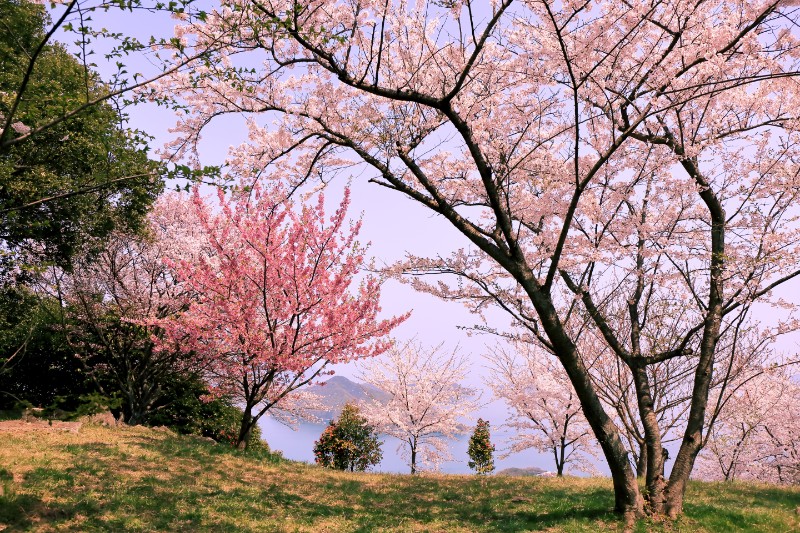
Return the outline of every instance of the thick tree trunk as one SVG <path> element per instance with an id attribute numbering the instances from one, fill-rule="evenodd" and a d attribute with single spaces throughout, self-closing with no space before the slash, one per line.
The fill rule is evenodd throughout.
<path id="1" fill-rule="evenodd" d="M 243 412 L 239 433 L 236 444 L 237 449 L 242 450 L 246 450 L 249 442 L 251 432 L 255 421 L 252 415 L 252 409 L 250 406 L 246 406 Z"/>
<path id="2" fill-rule="evenodd" d="M 646 468 L 646 483 L 647 493 L 646 498 L 649 502 L 650 512 L 657 515 L 663 514 L 664 510 L 666 481 L 664 475 L 664 453 L 657 416 L 653 409 L 654 404 L 645 367 L 636 367 L 632 369 L 639 411 L 645 434 Z"/>
<path id="3" fill-rule="evenodd" d="M 144 418 L 144 413 L 137 409 L 131 408 L 128 413 L 126 417 L 125 423 L 128 425 L 133 426 L 141 424 Z"/>
<path id="4" fill-rule="evenodd" d="M 153 411 L 153 407 L 162 396 L 162 391 L 160 386 L 157 381 L 158 377 L 148 373 L 136 372 L 129 368 L 126 371 L 124 380 L 118 377 L 117 381 L 124 392 L 127 403 L 125 407 L 125 422 L 129 425 L 137 425 L 145 423 L 148 417 Z"/>
<path id="5" fill-rule="evenodd" d="M 643 501 L 638 486 L 637 480 L 630 463 L 627 450 L 622 441 L 617 427 L 605 411 L 595 389 L 588 371 L 578 353 L 577 348 L 565 331 L 550 298 L 540 292 L 531 275 L 531 280 L 522 279 L 522 284 L 532 301 L 545 331 L 553 346 L 556 354 L 567 373 L 581 403 L 583 413 L 600 445 L 611 472 L 615 495 L 615 511 L 626 515 L 626 522 L 643 515 Z"/>
<path id="6" fill-rule="evenodd" d="M 137 391 L 131 387 L 128 387 L 126 393 L 127 405 L 124 405 L 125 423 L 132 426 L 142 424 L 149 410 L 144 399 L 142 394 L 137 394 Z"/>

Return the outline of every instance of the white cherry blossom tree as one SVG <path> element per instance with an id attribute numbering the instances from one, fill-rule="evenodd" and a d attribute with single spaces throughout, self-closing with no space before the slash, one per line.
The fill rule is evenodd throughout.
<path id="1" fill-rule="evenodd" d="M 698 459 L 697 476 L 701 478 L 730 481 L 737 480 L 754 480 L 773 483 L 800 484 L 800 386 L 784 368 L 768 368 L 753 379 L 735 385 L 732 392 L 727 398 L 720 415 L 708 434 L 706 444 Z"/>
<path id="2" fill-rule="evenodd" d="M 441 463 L 452 459 L 448 444 L 465 431 L 464 423 L 478 407 L 477 391 L 462 384 L 467 375 L 469 361 L 455 349 L 449 353 L 443 349 L 443 344 L 433 347 L 425 347 L 413 339 L 394 347 L 382 356 L 362 363 L 362 380 L 391 395 L 387 402 L 374 399 L 363 406 L 363 413 L 380 432 L 399 439 L 401 453 L 408 462 L 411 474 L 425 468 L 437 469 Z"/>
<path id="3" fill-rule="evenodd" d="M 592 473 L 596 471 L 592 461 L 597 459 L 596 444 L 590 427 L 583 415 L 579 400 L 567 376 L 555 357 L 547 354 L 528 343 L 516 342 L 509 349 L 498 345 L 487 356 L 490 372 L 485 381 L 497 398 L 504 400 L 508 407 L 509 415 L 506 425 L 514 430 L 510 440 L 510 450 L 503 457 L 531 448 L 553 456 L 557 476 L 563 476 L 566 467 Z"/>
<path id="4" fill-rule="evenodd" d="M 88 374 L 104 393 L 104 381 L 109 379 L 122 393 L 125 401 L 123 408 L 127 424 L 140 424 L 155 409 L 166 393 L 162 388 L 165 376 L 177 371 L 197 371 L 196 364 L 176 350 L 158 350 L 154 339 L 164 333 L 151 323 L 173 316 L 186 308 L 191 300 L 188 287 L 179 281 L 163 259 L 167 256 L 190 262 L 203 252 L 202 231 L 186 197 L 168 193 L 160 198 L 147 218 L 146 230 L 142 236 L 117 231 L 112 234 L 100 253 L 77 257 L 72 273 L 53 267 L 42 286 L 43 290 L 56 291 L 68 310 L 69 337 L 82 353 L 81 359 Z"/>

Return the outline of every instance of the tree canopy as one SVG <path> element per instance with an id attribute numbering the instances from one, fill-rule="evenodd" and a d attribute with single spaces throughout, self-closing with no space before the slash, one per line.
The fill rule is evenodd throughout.
<path id="1" fill-rule="evenodd" d="M 359 471 L 364 471 L 380 462 L 382 458 L 381 442 L 375 429 L 360 412 L 356 405 L 347 403 L 344 407 L 338 419 L 330 422 L 314 446 L 315 461 L 319 465 L 340 470 Z"/>
<path id="2" fill-rule="evenodd" d="M 125 128 L 119 110 L 110 102 L 98 103 L 33 135 L 27 136 L 33 130 L 63 116 L 68 111 L 90 101 L 105 90 L 100 77 L 59 44 L 46 42 L 46 26 L 51 22 L 43 6 L 26 0 L 0 0 L 0 129 L 0 229 L 0 256 L 7 272 L 15 265 L 49 261 L 65 267 L 78 250 L 95 244 L 116 228 L 137 229 L 149 207 L 163 187 L 156 162 L 148 160 L 145 134 Z"/>
<path id="3" fill-rule="evenodd" d="M 470 459 L 467 464 L 471 469 L 475 470 L 476 474 L 483 475 L 489 474 L 495 470 L 493 455 L 495 448 L 490 439 L 490 423 L 480 418 L 479 418 L 473 433 L 469 440 L 467 453 Z"/>

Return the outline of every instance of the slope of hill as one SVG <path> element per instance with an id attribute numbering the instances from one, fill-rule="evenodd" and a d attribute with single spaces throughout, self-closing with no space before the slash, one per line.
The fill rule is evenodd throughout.
<path id="1" fill-rule="evenodd" d="M 622 530 L 622 523 L 612 512 L 611 481 L 603 478 L 558 478 L 457 475 L 397 475 L 336 472 L 266 454 L 246 454 L 197 438 L 176 436 L 170 432 L 137 427 L 108 428 L 88 425 L 66 429 L 45 424 L 0 423 L 0 531 L 112 531 L 363 532 L 511 532 L 532 531 L 605 533 Z M 642 532 L 707 532 L 712 531 L 763 532 L 800 530 L 800 518 L 794 511 L 800 504 L 800 489 L 737 483 L 692 483 L 687 495 L 686 516 L 675 523 L 641 521 L 635 529 Z"/>
<path id="2" fill-rule="evenodd" d="M 306 392 L 316 395 L 327 409 L 311 412 L 316 416 L 327 422 L 338 417 L 345 403 L 357 403 L 374 399 L 383 402 L 388 401 L 391 396 L 386 392 L 366 383 L 357 383 L 343 376 L 333 376 L 321 385 L 309 387 Z"/>
<path id="3" fill-rule="evenodd" d="M 523 468 L 513 467 L 511 468 L 507 468 L 503 470 L 498 471 L 495 475 L 504 476 L 516 476 L 520 477 L 529 476 L 539 476 L 550 473 L 538 467 L 525 467 Z"/>

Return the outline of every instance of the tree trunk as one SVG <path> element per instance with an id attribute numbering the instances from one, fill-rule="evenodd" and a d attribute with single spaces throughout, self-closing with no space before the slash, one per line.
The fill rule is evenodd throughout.
<path id="1" fill-rule="evenodd" d="M 416 440 L 414 439 L 410 443 L 410 466 L 412 475 L 416 473 L 416 463 L 417 451 Z"/>
<path id="2" fill-rule="evenodd" d="M 162 393 L 161 388 L 157 383 L 148 381 L 146 375 L 134 372 L 129 369 L 124 382 L 118 379 L 119 384 L 125 392 L 127 400 L 126 418 L 125 422 L 129 425 L 137 425 L 145 423 L 148 416 L 152 413 L 154 404 L 160 399 Z M 154 377 L 151 379 L 158 379 Z"/>
<path id="3" fill-rule="evenodd" d="M 724 242 L 726 219 L 724 208 L 698 170 L 696 160 L 686 159 L 680 163 L 702 188 L 699 194 L 709 210 L 711 225 L 710 284 L 707 309 L 704 324 L 698 363 L 695 373 L 690 409 L 681 445 L 670 475 L 666 493 L 666 513 L 671 518 L 677 518 L 683 511 L 683 502 L 686 486 L 697 456 L 703 444 L 702 434 L 713 370 L 714 356 L 721 326 L 723 310 L 725 248 Z"/>
<path id="4" fill-rule="evenodd" d="M 615 496 L 615 511 L 624 514 L 627 522 L 631 522 L 635 518 L 643 515 L 643 500 L 640 493 L 636 477 L 628 457 L 628 452 L 622 441 L 617 427 L 605 411 L 589 374 L 578 353 L 577 348 L 567 334 L 549 297 L 543 294 L 536 285 L 532 273 L 527 272 L 529 279 L 523 274 L 520 280 L 535 307 L 543 328 L 555 349 L 556 354 L 567 373 L 581 403 L 582 411 L 600 445 L 611 472 Z"/>
<path id="5" fill-rule="evenodd" d="M 126 424 L 132 426 L 138 425 L 142 423 L 144 417 L 144 413 L 139 410 L 132 407 L 129 411 L 128 415 L 125 421 Z"/>
<path id="6" fill-rule="evenodd" d="M 560 445 L 559 449 L 560 455 L 556 453 L 556 457 L 557 477 L 563 477 L 564 464 L 565 454 L 565 440 L 563 435 L 560 440 Z"/>
<path id="7" fill-rule="evenodd" d="M 656 515 L 660 515 L 664 513 L 666 481 L 664 475 L 664 453 L 657 416 L 653 409 L 654 405 L 646 369 L 642 367 L 633 367 L 632 371 L 636 392 L 639 411 L 645 434 L 646 468 L 646 485 L 647 491 L 646 498 L 649 502 L 650 512 Z"/>
<path id="8" fill-rule="evenodd" d="M 647 468 L 647 445 L 643 442 L 639 444 L 639 454 L 636 465 L 637 465 L 637 478 L 643 478 L 646 476 Z"/>
<path id="9" fill-rule="evenodd" d="M 147 391 L 129 391 L 128 396 L 128 406 L 126 420 L 126 424 L 131 425 L 137 425 L 145 423 L 148 416 L 152 412 L 152 408 L 154 401 L 151 394 Z"/>
<path id="10" fill-rule="evenodd" d="M 240 450 L 246 450 L 252 429 L 255 421 L 252 415 L 252 409 L 250 406 L 246 406 L 243 412 L 239 433 L 236 444 L 236 448 Z"/>

